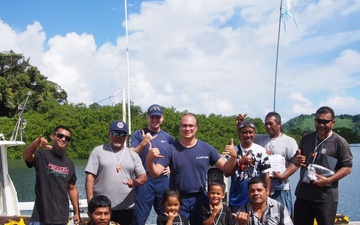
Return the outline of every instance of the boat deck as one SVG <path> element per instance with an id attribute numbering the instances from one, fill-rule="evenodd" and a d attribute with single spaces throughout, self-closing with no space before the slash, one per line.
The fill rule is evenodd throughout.
<path id="1" fill-rule="evenodd" d="M 0 216 L 0 224 L 6 225 L 9 224 L 25 225 L 30 223 L 29 222 L 30 216 Z M 80 225 L 85 225 L 89 220 L 88 218 L 82 218 Z M 354 222 L 350 222 L 347 224 L 354 225 L 360 225 L 360 221 L 352 221 Z M 341 224 L 336 224 L 339 225 L 343 225 Z M 345 223 L 342 224 L 345 225 Z"/>

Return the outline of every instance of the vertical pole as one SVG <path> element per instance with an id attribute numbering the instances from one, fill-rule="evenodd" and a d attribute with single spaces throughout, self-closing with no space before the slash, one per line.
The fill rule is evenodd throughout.
<path id="1" fill-rule="evenodd" d="M 278 28 L 277 46 L 276 56 L 275 73 L 274 90 L 274 95 L 273 110 L 275 113 L 276 109 L 276 102 L 277 80 L 278 61 L 279 51 L 280 32 L 281 27 L 282 9 L 282 4 L 283 0 L 281 0 L 280 3 L 279 23 Z"/>
<path id="2" fill-rule="evenodd" d="M 127 70 L 128 88 L 128 102 L 127 100 L 128 106 L 128 120 L 129 134 L 131 134 L 131 114 L 130 107 L 131 103 L 130 98 L 130 75 L 129 62 L 129 58 L 128 37 L 128 23 L 127 19 L 128 15 L 127 10 L 127 0 L 124 0 L 125 8 L 125 20 L 126 38 L 126 52 Z"/>

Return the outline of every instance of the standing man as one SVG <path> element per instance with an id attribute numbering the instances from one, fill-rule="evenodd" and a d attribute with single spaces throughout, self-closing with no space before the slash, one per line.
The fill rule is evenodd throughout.
<path id="1" fill-rule="evenodd" d="M 134 187 L 142 185 L 147 181 L 147 177 L 139 156 L 133 151 L 126 147 L 124 144 L 128 136 L 128 128 L 127 124 L 121 121 L 115 121 L 110 124 L 109 135 L 110 142 L 96 147 L 92 151 L 89 157 L 87 165 L 85 169 L 86 175 L 86 184 L 85 182 L 87 201 L 89 202 L 95 195 L 104 195 L 110 199 L 112 203 L 111 214 L 111 220 L 121 224 L 122 225 L 130 225 L 133 217 L 134 197 L 135 192 Z"/>
<path id="2" fill-rule="evenodd" d="M 151 140 L 152 146 L 160 149 L 160 155 L 170 144 L 174 143 L 173 137 L 165 131 L 161 129 L 161 125 L 164 120 L 164 115 L 161 106 L 154 104 L 147 109 L 147 116 L 148 126 L 140 130 L 135 131 L 131 139 L 130 148 L 139 154 L 143 165 L 146 170 L 146 158 L 149 148 L 149 144 Z M 148 179 L 144 186 L 139 186 L 135 188 L 135 199 L 134 216 L 133 225 L 144 225 L 150 213 L 152 205 L 154 207 L 155 211 L 158 215 L 164 212 L 163 208 L 161 205 L 161 201 L 163 194 L 169 187 L 169 177 L 164 173 L 155 179 L 148 176 Z"/>
<path id="3" fill-rule="evenodd" d="M 247 193 L 248 185 L 249 180 L 253 177 L 262 176 L 266 182 L 268 187 L 270 185 L 270 181 L 269 172 L 271 169 L 269 159 L 264 148 L 254 143 L 253 142 L 255 134 L 255 125 L 252 121 L 248 120 L 244 120 L 239 124 L 237 133 L 240 140 L 241 144 L 236 147 L 238 162 L 230 173 L 225 173 L 226 176 L 231 176 L 231 183 L 229 197 L 229 206 L 234 214 L 236 212 L 240 209 L 239 208 L 246 204 L 249 200 L 249 197 Z"/>
<path id="4" fill-rule="evenodd" d="M 277 201 L 273 199 L 268 197 L 267 193 L 269 188 L 266 183 L 262 177 L 255 177 L 250 180 L 248 184 L 248 188 L 249 202 L 245 205 L 236 213 L 238 214 L 234 214 L 235 218 L 239 225 L 260 225 L 264 224 L 281 225 L 294 225 L 286 209 L 282 204 Z"/>
<path id="5" fill-rule="evenodd" d="M 274 164 L 272 166 L 272 172 L 270 172 L 271 183 L 270 192 L 271 192 L 270 197 L 278 201 L 283 204 L 286 208 L 290 215 L 292 215 L 293 210 L 293 205 L 291 192 L 290 185 L 288 178 L 299 169 L 295 165 L 291 163 L 291 158 L 295 155 L 298 148 L 296 141 L 292 138 L 281 132 L 281 117 L 279 113 L 275 112 L 269 112 L 265 118 L 265 129 L 268 134 L 256 134 L 254 139 L 254 143 L 258 144 L 264 148 L 269 156 L 270 162 L 281 163 L 281 167 L 281 171 L 275 171 L 280 168 L 276 168 Z M 238 121 L 243 120 L 244 115 L 239 114 L 237 118 Z"/>
<path id="6" fill-rule="evenodd" d="M 295 194 L 297 198 L 294 205 L 294 225 L 312 225 L 315 217 L 319 225 L 333 225 L 336 215 L 338 200 L 338 181 L 352 172 L 352 161 L 353 157 L 348 144 L 346 140 L 332 130 L 335 123 L 334 112 L 330 107 L 324 106 L 316 110 L 315 119 L 315 132 L 305 134 L 302 138 L 297 155 L 293 159 L 294 165 L 301 166 L 300 179 L 297 186 Z"/>
<path id="7" fill-rule="evenodd" d="M 69 128 L 64 126 L 57 126 L 51 135 L 52 145 L 48 145 L 48 141 L 44 137 L 40 136 L 25 148 L 22 155 L 26 163 L 29 168 L 34 167 L 36 172 L 35 193 L 36 197 L 32 215 L 30 221 L 30 225 L 46 224 L 67 224 L 69 217 L 69 197 L 74 209 L 74 215 L 73 219 L 75 224 L 80 223 L 79 206 L 78 191 L 75 184 L 77 179 L 73 162 L 65 155 L 68 145 L 71 140 L 71 132 Z"/>
<path id="8" fill-rule="evenodd" d="M 182 196 L 180 213 L 188 218 L 192 225 L 202 224 L 197 213 L 201 205 L 208 203 L 208 199 L 205 193 L 206 189 L 206 181 L 209 165 L 213 165 L 225 172 L 230 172 L 236 163 L 236 154 L 233 143 L 225 146 L 225 152 L 231 156 L 229 160 L 225 161 L 213 146 L 205 142 L 200 140 L 195 137 L 198 127 L 197 120 L 193 114 L 186 114 L 181 118 L 180 127 L 181 138 L 160 154 L 159 148 L 152 148 L 151 143 L 146 160 L 147 169 L 152 177 L 157 177 L 161 175 L 166 167 L 170 166 L 171 171 L 170 182 L 170 188 L 180 190 Z M 158 158 L 160 159 L 154 162 Z"/>

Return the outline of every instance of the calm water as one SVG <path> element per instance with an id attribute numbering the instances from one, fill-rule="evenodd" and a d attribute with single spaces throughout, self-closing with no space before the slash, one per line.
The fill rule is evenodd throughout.
<path id="1" fill-rule="evenodd" d="M 356 186 L 360 184 L 360 144 L 350 146 L 354 157 L 352 173 L 340 181 L 339 186 L 340 194 L 339 199 L 338 212 L 347 215 L 351 221 L 360 221 L 360 216 L 359 212 L 360 204 L 360 193 L 357 189 Z M 28 169 L 23 160 L 9 160 L 9 171 L 10 175 L 18 193 L 18 198 L 20 202 L 25 202 L 34 201 L 35 198 L 34 193 L 35 176 L 34 169 Z M 78 179 L 77 184 L 79 191 L 79 196 L 82 200 L 86 198 L 85 189 L 85 174 L 84 170 L 87 160 L 73 160 L 76 166 Z M 293 189 L 295 189 L 299 176 L 298 172 L 291 177 L 290 181 Z M 149 217 L 148 223 L 156 223 L 156 217 L 153 212 Z"/>

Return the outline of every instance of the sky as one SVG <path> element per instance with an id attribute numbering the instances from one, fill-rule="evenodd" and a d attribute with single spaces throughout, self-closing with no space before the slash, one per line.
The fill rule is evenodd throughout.
<path id="1" fill-rule="evenodd" d="M 251 117 L 264 118 L 267 113 L 274 110 L 280 113 L 284 122 L 301 114 L 312 114 L 321 106 L 331 106 L 337 115 L 346 114 L 354 115 L 360 113 L 360 0 L 282 0 L 282 13 L 279 36 L 280 0 L 191 0 L 127 1 L 127 27 L 125 19 L 125 1 L 116 0 L 81 0 L 75 1 L 59 0 L 0 0 L 0 52 L 15 51 L 30 59 L 30 64 L 37 67 L 44 76 L 60 85 L 68 94 L 68 102 L 75 103 L 111 105 L 121 102 L 122 92 L 144 111 L 153 103 L 183 111 L 207 115 L 211 114 L 229 116 L 245 112 Z"/>

